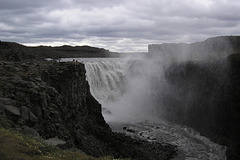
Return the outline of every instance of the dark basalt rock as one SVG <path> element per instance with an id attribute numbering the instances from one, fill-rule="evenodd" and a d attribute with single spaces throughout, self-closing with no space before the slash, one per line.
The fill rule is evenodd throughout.
<path id="1" fill-rule="evenodd" d="M 88 82 L 86 80 L 84 64 L 72 62 L 66 63 L 28 61 L 30 62 L 0 62 L 0 84 L 1 96 L 0 100 L 8 98 L 4 103 L 11 102 L 12 107 L 18 110 L 19 115 L 15 116 L 9 116 L 5 108 L 1 107 L 0 117 L 1 125 L 5 127 L 14 127 L 18 130 L 27 134 L 38 135 L 45 139 L 57 138 L 65 142 L 63 148 L 67 149 L 76 148 L 87 154 L 97 157 L 109 155 L 110 156 L 126 158 L 131 158 L 140 160 L 170 159 L 176 154 L 176 147 L 171 145 L 165 146 L 158 143 L 152 143 L 140 140 L 130 138 L 122 134 L 113 133 L 101 114 L 101 106 L 93 97 L 90 93 Z"/>
<path id="2" fill-rule="evenodd" d="M 213 62 L 203 63 L 205 62 L 187 62 L 170 66 L 166 71 L 165 76 L 170 86 L 174 88 L 174 93 L 165 94 L 165 118 L 176 123 L 178 123 L 189 126 L 197 130 L 202 134 L 210 138 L 214 141 L 223 145 L 227 146 L 227 155 L 228 159 L 239 159 L 240 156 L 239 151 L 240 146 L 239 144 L 240 138 L 239 140 L 240 129 L 239 125 L 240 119 L 240 68 L 240 61 L 239 54 L 231 55 L 225 59 Z"/>

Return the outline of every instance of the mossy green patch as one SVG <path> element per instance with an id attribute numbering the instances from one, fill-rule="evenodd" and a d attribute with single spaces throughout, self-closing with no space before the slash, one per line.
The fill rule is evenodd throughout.
<path id="1" fill-rule="evenodd" d="M 14 131 L 8 129 L 0 128 L 0 155 L 1 159 L 6 160 L 49 160 L 47 159 L 56 160 L 114 160 L 114 158 L 110 157 L 95 158 L 84 154 L 68 151 L 62 150 L 58 148 L 44 144 L 40 140 L 29 137 L 22 134 L 18 132 Z"/>

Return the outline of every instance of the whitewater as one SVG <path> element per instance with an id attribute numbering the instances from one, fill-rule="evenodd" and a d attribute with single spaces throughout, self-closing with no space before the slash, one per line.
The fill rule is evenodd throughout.
<path id="1" fill-rule="evenodd" d="M 74 59 L 85 64 L 87 81 L 89 82 L 91 93 L 94 97 L 102 106 L 102 112 L 106 121 L 115 132 L 122 132 L 130 136 L 136 137 L 150 141 L 156 141 L 165 144 L 172 144 L 177 146 L 179 151 L 179 156 L 173 159 L 178 160 L 182 159 L 193 160 L 226 160 L 226 147 L 213 142 L 196 131 L 188 127 L 171 123 L 161 118 L 162 113 L 160 109 L 155 107 L 162 104 L 156 104 L 155 97 L 160 92 L 170 92 L 172 89 L 167 87 L 167 83 L 163 77 L 164 67 L 158 64 L 164 62 L 157 62 L 151 59 L 131 57 L 132 58 L 94 58 Z M 72 59 L 65 59 L 62 61 L 72 61 Z"/>

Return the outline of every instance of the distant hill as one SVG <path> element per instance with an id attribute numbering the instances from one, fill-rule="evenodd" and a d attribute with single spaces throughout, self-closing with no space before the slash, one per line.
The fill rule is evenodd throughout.
<path id="1" fill-rule="evenodd" d="M 105 58 L 112 57 L 119 57 L 120 55 L 119 53 L 111 52 L 108 50 L 102 48 L 98 48 L 89 46 L 70 46 L 66 45 L 57 47 L 45 46 L 29 47 L 13 42 L 4 42 L 0 41 L 0 59 L 3 60 L 10 60 L 17 61 L 28 60 L 32 60 L 34 59 L 39 60 L 47 58 L 57 59 L 60 58 L 94 58 L 101 57 Z"/>

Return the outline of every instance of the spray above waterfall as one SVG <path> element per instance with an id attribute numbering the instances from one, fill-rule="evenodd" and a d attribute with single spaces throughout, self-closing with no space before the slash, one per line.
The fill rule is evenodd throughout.
<path id="1" fill-rule="evenodd" d="M 107 121 L 131 121 L 143 119 L 148 119 L 155 116 L 153 116 L 155 111 L 151 111 L 150 104 L 148 104 L 147 98 L 151 91 L 150 83 L 145 82 L 151 82 L 147 79 L 152 76 L 148 75 L 153 68 L 151 69 L 150 61 L 140 58 L 128 59 L 130 58 L 124 59 L 113 60 L 109 60 L 90 62 L 85 62 L 87 80 L 90 84 L 91 92 L 94 97 L 101 103 L 103 107 L 105 112 L 103 112 Z M 110 112 L 112 114 L 105 114 Z"/>
<path id="2" fill-rule="evenodd" d="M 166 73 L 172 65 L 180 64 L 184 62 L 191 61 L 194 63 L 203 62 L 213 62 L 226 57 L 231 53 L 231 46 L 225 39 L 219 38 L 215 41 L 207 40 L 201 43 L 187 44 L 171 44 L 149 45 L 149 51 L 148 55 L 142 56 L 117 59 L 107 59 L 99 61 L 86 61 L 85 65 L 87 73 L 87 78 L 90 84 L 91 93 L 102 105 L 105 111 L 112 114 L 106 115 L 105 113 L 105 120 L 110 121 L 115 120 L 119 121 L 148 120 L 152 120 L 158 118 L 162 118 L 165 116 L 165 112 L 169 112 L 168 106 L 176 106 L 178 102 L 183 103 L 188 100 L 177 92 L 176 87 L 169 83 L 169 74 L 166 75 Z M 192 65 L 193 68 L 196 65 Z M 175 72 L 181 72 L 180 70 Z M 191 94 L 190 92 L 186 94 Z"/>
<path id="3" fill-rule="evenodd" d="M 170 68 L 172 64 L 176 64 L 179 62 L 175 61 L 170 63 L 159 55 L 158 58 L 147 57 L 129 58 L 114 60 L 107 59 L 99 61 L 89 61 L 85 63 L 87 79 L 90 85 L 92 95 L 102 104 L 104 117 L 107 122 L 114 125 L 114 122 L 122 122 L 126 126 L 130 125 L 130 130 L 133 130 L 135 134 L 137 134 L 155 139 L 172 144 L 177 145 L 179 149 L 183 151 L 186 156 L 184 159 L 225 159 L 225 155 L 226 147 L 221 146 L 212 142 L 206 138 L 201 136 L 198 132 L 194 133 L 191 129 L 173 124 L 165 123 L 166 115 L 171 112 L 170 116 L 175 115 L 173 109 L 179 111 L 178 109 L 169 107 L 171 105 L 181 107 L 180 113 L 185 110 L 184 106 L 181 106 L 181 102 L 189 100 L 184 97 L 179 101 L 181 97 L 175 86 L 168 83 L 166 72 Z M 175 101 L 180 103 L 175 105 Z M 147 122 L 157 122 L 151 124 Z"/>
<path id="4" fill-rule="evenodd" d="M 104 119 L 111 125 L 117 124 L 113 122 L 126 122 L 122 125 L 140 124 L 140 128 L 149 127 L 157 136 L 162 130 L 165 134 L 171 129 L 175 130 L 163 139 L 171 144 L 173 139 L 172 134 L 176 135 L 175 140 L 178 146 L 179 140 L 185 139 L 190 146 L 185 147 L 185 141 L 183 149 L 188 154 L 189 150 L 193 149 L 193 155 L 189 155 L 189 159 L 196 157 L 219 157 L 215 159 L 224 159 L 226 148 L 207 141 L 205 150 L 203 155 L 202 149 L 202 137 L 194 134 L 191 138 L 189 131 L 181 132 L 182 125 L 193 128 L 202 133 L 217 131 L 221 134 L 226 134 L 222 128 L 228 128 L 233 130 L 231 122 L 235 120 L 230 118 L 232 116 L 227 107 L 231 101 L 231 91 L 235 89 L 230 88 L 232 81 L 235 82 L 235 79 L 229 79 L 229 74 L 233 74 L 231 69 L 232 65 L 231 59 L 236 55 L 230 56 L 237 49 L 232 47 L 233 42 L 229 43 L 227 39 L 219 37 L 220 38 L 210 39 L 203 42 L 188 44 L 157 44 L 149 45 L 149 53 L 145 55 L 121 58 L 115 58 L 95 59 L 91 61 L 84 61 L 87 79 L 90 85 L 91 94 L 102 104 Z M 155 132 L 154 129 L 157 124 L 169 126 L 169 128 L 164 127 Z M 215 153 L 212 152 L 213 144 L 217 148 Z M 145 126 L 149 122 L 153 122 L 150 126 Z M 147 131 L 147 136 L 151 133 Z M 199 136 L 201 140 L 196 140 Z M 181 136 L 185 137 L 179 139 Z"/>

